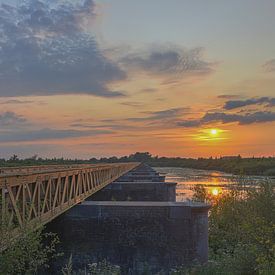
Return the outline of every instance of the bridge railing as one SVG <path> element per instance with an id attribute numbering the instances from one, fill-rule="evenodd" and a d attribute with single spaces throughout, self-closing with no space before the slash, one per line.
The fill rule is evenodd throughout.
<path id="1" fill-rule="evenodd" d="M 5 170 L 5 173 L 0 174 L 0 214 L 2 227 L 8 228 L 11 231 L 17 232 L 20 228 L 35 227 L 45 224 L 75 205 L 83 201 L 94 193 L 101 189 L 121 176 L 139 165 L 139 163 L 120 163 L 116 164 L 82 165 L 40 167 L 40 171 L 37 167 L 27 168 L 30 170 L 19 169 Z"/>
<path id="2" fill-rule="evenodd" d="M 105 164 L 68 164 L 66 165 L 45 165 L 29 166 L 25 166 L 5 167 L 0 167 L 0 176 L 3 175 L 9 175 L 14 174 L 12 175 L 23 174 L 27 174 L 35 172 L 50 171 L 55 171 L 71 169 L 89 167 L 96 167 L 104 165 Z"/>

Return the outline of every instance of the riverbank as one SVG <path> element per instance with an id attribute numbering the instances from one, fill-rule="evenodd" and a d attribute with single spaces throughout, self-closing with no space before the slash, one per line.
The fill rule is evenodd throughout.
<path id="1" fill-rule="evenodd" d="M 275 158 L 249 158 L 233 157 L 231 158 L 219 158 L 215 159 L 211 158 L 207 159 L 202 158 L 196 159 L 184 159 L 164 158 L 148 161 L 148 165 L 155 167 L 176 167 L 198 169 L 211 171 L 215 170 L 216 171 L 238 175 L 264 176 L 275 176 Z"/>

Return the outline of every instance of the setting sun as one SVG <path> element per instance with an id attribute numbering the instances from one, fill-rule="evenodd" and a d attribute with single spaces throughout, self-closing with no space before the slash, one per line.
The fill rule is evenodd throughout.
<path id="1" fill-rule="evenodd" d="M 217 135 L 218 134 L 218 130 L 216 129 L 211 129 L 210 132 L 212 135 Z"/>
<path id="2" fill-rule="evenodd" d="M 197 134 L 193 135 L 194 136 L 196 140 L 198 140 L 206 142 L 217 142 L 223 140 L 225 140 L 229 138 L 228 134 L 229 130 L 216 128 L 206 128 L 204 129 L 200 129 Z"/>

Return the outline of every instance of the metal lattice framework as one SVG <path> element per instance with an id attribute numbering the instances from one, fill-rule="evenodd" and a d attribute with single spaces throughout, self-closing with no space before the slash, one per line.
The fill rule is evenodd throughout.
<path id="1" fill-rule="evenodd" d="M 90 165 L 46 166 L 7 168 L 0 169 L 0 192 L 1 222 L 15 232 L 21 228 L 32 227 L 36 227 L 47 223 L 73 206 L 83 201 L 94 193 L 101 189 L 121 176 L 139 165 L 139 163 L 120 163 L 118 164 Z"/>

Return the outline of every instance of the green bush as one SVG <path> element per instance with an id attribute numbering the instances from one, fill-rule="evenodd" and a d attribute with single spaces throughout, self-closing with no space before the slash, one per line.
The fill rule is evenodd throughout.
<path id="1" fill-rule="evenodd" d="M 59 241 L 56 235 L 52 233 L 42 233 L 42 227 L 38 230 L 34 231 L 27 231 L 21 232 L 20 236 L 13 241 L 9 243 L 8 248 L 0 253 L 0 274 L 33 274 L 37 272 L 40 268 L 46 268 L 48 267 L 47 263 L 53 258 L 58 256 L 55 249 Z"/>
<path id="2" fill-rule="evenodd" d="M 223 195 L 214 203 L 210 212 L 209 221 L 209 234 L 210 260 L 208 265 L 202 267 L 198 266 L 188 270 L 182 268 L 174 272 L 181 272 L 172 274 L 275 274 L 275 201 L 274 184 L 271 182 L 263 182 L 257 187 L 240 191 L 233 190 Z M 203 193 L 200 187 L 195 197 L 200 197 Z"/>
<path id="3" fill-rule="evenodd" d="M 73 255 L 71 255 L 66 266 L 62 269 L 62 274 L 65 275 L 79 275 L 83 274 L 88 275 L 119 275 L 121 274 L 121 270 L 119 266 L 115 265 L 113 265 L 106 260 L 104 258 L 104 260 L 100 262 L 94 263 L 88 265 L 88 269 L 83 270 L 79 270 L 78 272 L 73 271 L 72 256 Z"/>

